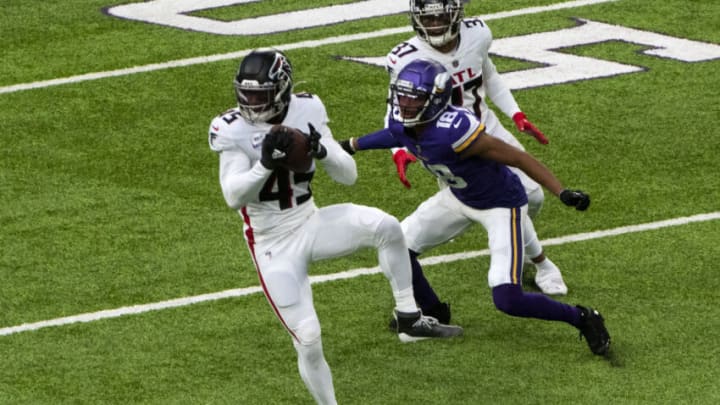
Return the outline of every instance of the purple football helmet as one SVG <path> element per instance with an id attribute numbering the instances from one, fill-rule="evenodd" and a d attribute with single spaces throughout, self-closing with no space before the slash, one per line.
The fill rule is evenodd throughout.
<path id="1" fill-rule="evenodd" d="M 450 75 L 440 63 L 427 59 L 417 59 L 407 65 L 398 73 L 397 79 L 390 85 L 393 119 L 408 127 L 412 127 L 432 121 L 446 110 L 451 98 L 452 88 L 452 80 Z"/>

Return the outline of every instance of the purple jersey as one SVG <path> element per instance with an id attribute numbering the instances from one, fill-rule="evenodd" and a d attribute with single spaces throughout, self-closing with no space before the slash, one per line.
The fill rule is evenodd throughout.
<path id="1" fill-rule="evenodd" d="M 358 139 L 359 149 L 378 149 L 404 146 L 423 164 L 426 169 L 451 188 L 452 193 L 464 204 L 477 209 L 487 209 L 501 207 L 510 208 L 519 207 L 528 203 L 524 188 L 518 177 L 503 164 L 474 156 L 462 160 L 459 155 L 482 136 L 489 136 L 483 132 L 485 128 L 472 113 L 463 108 L 449 106 L 447 110 L 425 128 L 421 137 L 415 139 L 413 129 L 407 129 L 399 122 L 392 120 L 387 128 Z"/>

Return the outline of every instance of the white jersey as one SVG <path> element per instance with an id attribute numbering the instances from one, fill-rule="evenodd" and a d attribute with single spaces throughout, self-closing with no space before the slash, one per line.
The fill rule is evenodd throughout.
<path id="1" fill-rule="evenodd" d="M 224 197 L 229 206 L 238 210 L 244 221 L 245 237 L 258 241 L 268 237 L 287 234 L 305 222 L 317 209 L 313 199 L 310 184 L 314 175 L 316 166 L 314 161 L 309 172 L 297 173 L 283 169 L 269 170 L 260 164 L 262 141 L 273 125 L 262 122 L 250 123 L 241 116 L 238 108 L 233 108 L 214 118 L 210 124 L 209 133 L 209 147 L 220 155 L 220 181 Z M 317 96 L 306 93 L 292 95 L 283 125 L 296 128 L 307 133 L 309 122 L 322 134 L 321 142 L 329 153 L 322 163 L 331 178 L 343 184 L 353 184 L 358 176 L 355 162 L 334 139 L 328 125 L 329 120 L 324 104 Z"/>
<path id="2" fill-rule="evenodd" d="M 490 98 L 497 107 L 510 117 L 520 110 L 509 89 L 500 76 L 488 53 L 492 40 L 492 34 L 488 26 L 479 18 L 469 18 L 460 23 L 459 42 L 456 49 L 448 53 L 440 52 L 416 36 L 394 47 L 386 56 L 386 67 L 392 83 L 401 69 L 414 60 L 421 58 L 432 59 L 442 64 L 452 74 L 453 84 L 452 104 L 465 107 L 474 112 L 487 127 L 489 133 L 493 134 L 497 119 L 488 108 L 486 97 Z M 488 123 L 488 117 L 493 118 Z"/>

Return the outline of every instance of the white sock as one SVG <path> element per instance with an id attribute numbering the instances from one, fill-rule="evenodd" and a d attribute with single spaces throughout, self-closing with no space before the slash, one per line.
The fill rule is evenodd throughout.
<path id="1" fill-rule="evenodd" d="M 398 312 L 411 313 L 419 311 L 414 298 L 413 289 L 412 288 L 408 288 L 398 291 L 392 291 L 396 302 L 396 309 Z"/>
<path id="2" fill-rule="evenodd" d="M 535 265 L 538 271 L 551 271 L 557 268 L 553 262 L 549 260 L 546 256 L 545 259 L 539 263 L 535 263 Z"/>

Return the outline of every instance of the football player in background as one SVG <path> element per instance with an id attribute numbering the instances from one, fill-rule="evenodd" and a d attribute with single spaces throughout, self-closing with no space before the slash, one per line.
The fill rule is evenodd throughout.
<path id="1" fill-rule="evenodd" d="M 277 50 L 255 50 L 241 61 L 234 83 L 238 105 L 214 118 L 209 127 L 209 148 L 218 153 L 220 183 L 226 203 L 240 214 L 244 223 L 244 236 L 266 298 L 291 338 L 297 352 L 299 373 L 308 390 L 319 404 L 336 404 L 331 372 L 323 354 L 320 324 L 314 307 L 308 272 L 309 262 L 350 254 L 360 248 L 377 248 L 379 265 L 390 283 L 395 301 L 394 315 L 398 325 L 397 333 L 401 341 L 408 342 L 429 338 L 444 338 L 462 334 L 462 328 L 439 324 L 435 319 L 422 315 L 414 300 L 408 252 L 399 222 L 396 218 L 376 208 L 351 204 L 340 204 L 319 208 L 315 205 L 310 186 L 318 161 L 333 180 L 348 185 L 355 183 L 357 172 L 355 162 L 333 138 L 324 105 L 317 96 L 310 94 L 293 94 L 292 67 L 286 56 Z M 294 144 L 287 127 L 300 129 L 307 132 L 311 163 L 308 170 L 300 172 L 288 170 L 285 162 Z M 280 123 L 286 128 L 275 127 Z"/>
<path id="2" fill-rule="evenodd" d="M 488 26 L 478 18 L 464 19 L 464 0 L 410 0 L 409 16 L 416 35 L 394 47 L 386 56 L 386 67 L 392 84 L 401 68 L 418 58 L 429 58 L 443 64 L 452 75 L 453 87 L 451 101 L 453 105 L 464 106 L 475 114 L 485 126 L 487 133 L 523 151 L 523 145 L 501 123 L 485 101 L 489 98 L 504 114 L 513 119 L 518 129 L 533 136 L 542 144 L 548 143 L 546 137 L 529 121 L 521 110 L 488 54 L 492 39 L 492 34 Z M 566 295 L 568 290 L 559 268 L 540 251 L 526 258 L 524 265 L 535 265 L 535 282 L 542 292 L 549 295 Z M 413 268 L 413 281 L 416 299 L 425 314 L 435 316 L 443 322 L 450 322 L 450 309 L 447 303 L 442 303 L 419 268 Z M 528 213 L 531 220 L 539 213 L 544 201 L 544 194 L 541 186 L 520 169 L 511 166 L 512 171 L 519 177 L 528 196 Z M 406 173 L 407 166 L 417 159 L 404 148 L 393 148 L 393 157 L 400 180 L 406 187 L 411 188 Z M 389 105 L 386 123 L 391 113 Z"/>
<path id="3" fill-rule="evenodd" d="M 454 90 L 451 73 L 440 63 L 426 59 L 416 59 L 400 70 L 390 87 L 392 114 L 386 128 L 359 138 L 340 142 L 345 150 L 352 154 L 359 150 L 403 147 L 419 159 L 423 166 L 446 186 L 424 202 L 401 223 L 409 249 L 419 254 L 455 238 L 475 223 L 480 223 L 486 229 L 491 258 L 488 281 L 496 308 L 508 315 L 566 322 L 578 328 L 594 354 L 605 355 L 609 349 L 610 337 L 604 325 L 603 317 L 595 310 L 581 306 L 571 306 L 554 300 L 543 294 L 524 292 L 521 283 L 524 254 L 534 257 L 543 251 L 528 215 L 528 197 L 518 175 L 508 167 L 516 166 L 561 199 L 563 203 L 582 211 L 588 208 L 591 198 L 581 191 L 566 189 L 550 170 L 528 153 L 488 134 L 484 123 L 466 108 L 449 105 Z M 416 255 L 411 257 L 414 266 L 420 268 Z"/>

